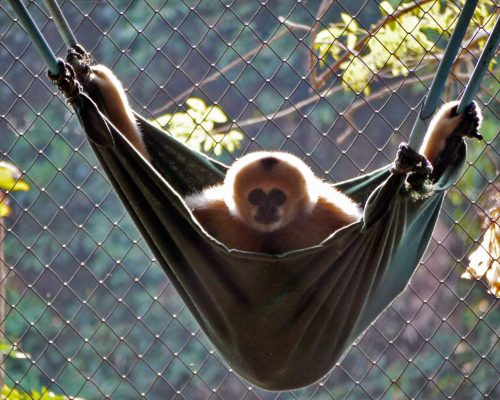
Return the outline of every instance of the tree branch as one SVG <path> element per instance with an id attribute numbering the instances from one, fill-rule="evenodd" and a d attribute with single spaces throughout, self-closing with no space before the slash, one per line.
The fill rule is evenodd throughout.
<path id="1" fill-rule="evenodd" d="M 395 20 L 403 15 L 412 11 L 417 8 L 421 8 L 422 5 L 434 0 L 421 0 L 402 8 L 387 16 L 374 25 L 368 33 L 356 42 L 353 49 L 342 54 L 335 62 L 335 63 L 319 76 L 312 84 L 315 89 L 320 89 L 334 74 L 340 70 L 340 65 L 344 63 L 350 56 L 360 52 L 372 36 L 373 36 L 383 27 L 390 22 Z"/>
<path id="2" fill-rule="evenodd" d="M 350 126 L 338 135 L 335 140 L 336 144 L 341 144 L 354 132 L 352 128 L 356 129 L 355 125 L 352 121 L 352 114 L 367 105 L 369 105 L 369 102 L 383 98 L 390 93 L 394 93 L 394 91 L 402 86 L 411 85 L 420 82 L 424 82 L 432 80 L 436 74 L 431 73 L 420 77 L 406 78 L 400 87 L 401 81 L 400 79 L 394 84 L 380 90 L 375 94 L 371 95 L 367 98 L 362 98 L 354 102 L 343 116 L 346 119 Z M 453 75 L 458 79 L 468 80 L 470 78 L 470 74 L 457 72 Z M 488 93 L 488 91 L 483 87 L 480 89 Z"/>
<path id="3" fill-rule="evenodd" d="M 217 79 L 221 76 L 241 63 L 247 61 L 261 50 L 264 46 L 269 45 L 273 42 L 279 39 L 290 32 L 286 29 L 271 38 L 267 42 L 263 42 L 257 47 L 234 60 L 221 69 L 212 74 L 199 82 L 198 86 L 191 86 L 166 104 L 152 111 L 152 115 L 158 115 L 168 111 L 171 107 L 176 106 L 185 100 L 197 87 L 199 88 Z"/>
<path id="4" fill-rule="evenodd" d="M 319 93 L 314 91 L 314 95 L 304 100 L 300 101 L 289 107 L 285 109 L 274 114 L 264 115 L 259 117 L 251 118 L 245 120 L 238 123 L 231 123 L 221 126 L 213 132 L 220 133 L 225 133 L 231 129 L 233 129 L 235 125 L 239 128 L 249 126 L 268 121 L 273 120 L 279 119 L 298 111 L 303 108 L 309 105 L 322 98 L 328 97 L 343 90 L 341 86 L 336 87 L 327 89 Z"/>
<path id="5" fill-rule="evenodd" d="M 312 85 L 316 88 L 317 77 L 316 64 L 317 66 L 318 58 L 313 49 L 319 26 L 321 25 L 321 19 L 331 6 L 334 0 L 322 0 L 318 8 L 315 19 L 315 22 L 310 29 L 311 41 L 311 45 L 309 48 L 310 53 L 309 60 L 309 75 Z"/>

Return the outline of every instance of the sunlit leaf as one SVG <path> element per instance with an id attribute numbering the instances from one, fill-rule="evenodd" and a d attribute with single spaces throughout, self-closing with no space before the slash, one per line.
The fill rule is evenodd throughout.
<path id="1" fill-rule="evenodd" d="M 227 121 L 227 117 L 224 112 L 220 109 L 220 107 L 215 106 L 211 106 L 209 111 L 206 117 L 206 119 L 207 119 L 216 123 L 223 123 Z"/>
<path id="2" fill-rule="evenodd" d="M 186 103 L 192 110 L 200 112 L 204 112 L 206 108 L 206 104 L 205 103 L 202 99 L 198 98 L 188 98 L 190 99 L 186 100 Z"/>
<path id="3" fill-rule="evenodd" d="M 500 298 L 500 213 L 500 196 L 496 196 L 499 204 L 492 210 L 489 222 L 482 239 L 478 247 L 469 257 L 469 264 L 467 267 L 467 271 L 462 274 L 462 278 L 469 279 L 480 279 L 485 278 L 489 287 L 490 292 L 495 296 Z"/>
<path id="4" fill-rule="evenodd" d="M 51 391 L 44 387 L 40 391 L 36 390 L 32 390 L 31 392 L 23 392 L 15 388 L 12 388 L 4 384 L 1 390 L 0 400 L 69 400 L 69 397 L 63 395 L 57 394 Z M 80 397 L 72 397 L 72 399 L 77 400 L 85 400 Z"/>
<path id="5" fill-rule="evenodd" d="M 206 152 L 210 151 L 214 146 L 215 145 L 215 141 L 211 138 L 206 138 L 203 145 L 203 150 Z"/>
<path id="6" fill-rule="evenodd" d="M 204 132 L 208 134 L 214 129 L 215 125 L 213 121 L 205 120 L 202 122 L 201 122 L 200 126 L 204 131 Z"/>
<path id="7" fill-rule="evenodd" d="M 354 54 L 348 54 L 348 61 L 341 66 L 344 87 L 358 93 L 369 93 L 370 89 L 365 87 L 372 84 L 373 73 L 389 73 L 393 76 L 407 76 L 411 70 L 426 69 L 431 72 L 437 63 L 438 59 L 427 62 L 421 62 L 428 52 L 443 52 L 444 41 L 436 41 L 436 37 L 447 37 L 452 32 L 457 21 L 457 15 L 465 0 L 460 0 L 456 2 L 428 2 L 416 7 L 411 7 L 409 12 L 402 13 L 397 19 L 388 19 L 369 39 L 363 47 L 356 49 L 355 44 L 368 33 L 366 29 L 359 28 L 354 19 L 346 13 L 340 14 L 341 22 L 331 24 L 316 35 L 314 48 L 320 59 L 319 68 L 328 67 L 329 55 L 334 61 L 347 50 L 336 44 L 339 40 Z M 491 17 L 495 12 L 494 6 L 491 0 L 480 0 L 474 12 L 474 26 L 482 27 L 479 32 L 491 32 L 496 19 Z M 399 8 L 414 5 L 413 1 L 407 0 L 398 2 L 382 1 L 379 6 L 383 15 L 395 14 L 395 6 Z M 467 36 L 472 42 L 468 48 L 468 52 L 479 51 L 484 47 L 487 37 L 479 35 L 479 39 L 473 40 L 479 33 L 472 25 Z M 361 57 L 365 67 L 359 65 L 349 66 L 356 63 L 355 57 Z M 352 70 L 346 72 L 345 67 Z"/>
<path id="8" fill-rule="evenodd" d="M 172 119 L 172 115 L 170 114 L 165 114 L 153 120 L 152 121 L 152 122 L 161 128 L 166 127 L 171 120 Z"/>
<path id="9" fill-rule="evenodd" d="M 220 156 L 222 154 L 223 148 L 221 144 L 219 143 L 217 143 L 214 147 L 213 151 L 215 155 Z"/>
<path id="10" fill-rule="evenodd" d="M 28 183 L 21 179 L 22 175 L 19 169 L 12 164 L 4 161 L 0 161 L 0 189 L 11 191 L 26 191 L 30 189 L 30 187 Z"/>
<path id="11" fill-rule="evenodd" d="M 0 202 L 0 217 L 4 217 L 10 215 L 11 211 L 11 209 L 10 207 L 4 199 L 4 200 Z"/>
<path id="12" fill-rule="evenodd" d="M 392 14 L 394 10 L 394 9 L 390 2 L 388 1 L 382 1 L 379 6 L 382 11 L 388 14 Z"/>
<path id="13" fill-rule="evenodd" d="M 216 105 L 207 106 L 203 100 L 198 98 L 191 98 L 185 101 L 188 108 L 185 112 L 180 112 L 172 114 L 165 114 L 153 120 L 154 124 L 165 129 L 169 133 L 178 139 L 183 141 L 192 148 L 199 151 L 203 151 L 207 153 L 212 152 L 216 155 L 220 155 L 225 147 L 230 153 L 235 150 L 243 139 L 244 135 L 240 131 L 233 130 L 226 134 L 218 132 L 214 132 L 216 124 L 227 122 L 228 118 L 222 109 Z"/>
<path id="14" fill-rule="evenodd" d="M 185 113 L 176 113 L 174 114 L 173 114 L 171 119 L 167 126 L 193 126 L 194 124 L 193 118 L 189 115 Z"/>
<path id="15" fill-rule="evenodd" d="M 345 13 L 341 13 L 340 16 L 342 20 L 345 24 L 345 25 L 349 25 L 353 18 L 353 17 Z"/>
<path id="16" fill-rule="evenodd" d="M 24 353 L 17 350 L 16 349 L 17 347 L 7 343 L 0 343 L 0 353 L 6 355 L 11 358 L 24 359 L 26 359 L 30 357 L 29 355 Z"/>
<path id="17" fill-rule="evenodd" d="M 353 50 L 357 41 L 357 38 L 355 34 L 349 34 L 347 37 L 347 48 Z"/>

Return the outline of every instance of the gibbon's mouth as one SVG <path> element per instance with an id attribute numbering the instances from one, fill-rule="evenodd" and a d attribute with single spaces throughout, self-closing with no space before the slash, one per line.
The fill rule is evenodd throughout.
<path id="1" fill-rule="evenodd" d="M 254 218 L 257 223 L 268 225 L 273 224 L 280 221 L 280 217 L 277 215 L 268 216 L 262 215 L 256 215 Z"/>

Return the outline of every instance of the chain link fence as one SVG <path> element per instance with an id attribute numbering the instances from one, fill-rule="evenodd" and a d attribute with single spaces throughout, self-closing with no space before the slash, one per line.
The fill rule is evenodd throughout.
<path id="1" fill-rule="evenodd" d="M 470 144 L 467 165 L 458 183 L 450 190 L 430 245 L 408 288 L 348 351 L 342 361 L 319 383 L 291 392 L 266 392 L 245 382 L 230 370 L 197 326 L 131 222 L 106 179 L 72 111 L 46 78 L 46 68 L 8 6 L 0 4 L 0 149 L 3 160 L 19 166 L 31 188 L 28 192 L 8 193 L 12 213 L 3 222 L 0 329 L 2 398 L 35 398 L 46 389 L 60 396 L 87 399 L 336 399 L 500 399 L 500 313 L 490 280 L 461 278 L 478 246 L 494 268 L 494 255 L 481 240 L 498 219 L 499 151 L 499 69 L 495 64 L 487 74 L 477 100 L 484 115 L 483 142 Z M 108 65 L 124 83 L 134 108 L 147 118 L 157 118 L 190 143 L 227 163 L 247 152 L 263 148 L 285 150 L 300 156 L 321 176 L 338 182 L 391 163 L 399 143 L 406 140 L 459 9 L 461 1 L 312 1 L 200 0 L 96 1 L 59 0 L 60 5 L 77 38 L 98 62 Z M 442 100 L 454 99 L 461 93 L 499 11 L 498 1 L 481 1 Z M 29 1 L 28 8 L 54 50 L 64 57 L 65 49 L 41 1 Z"/>

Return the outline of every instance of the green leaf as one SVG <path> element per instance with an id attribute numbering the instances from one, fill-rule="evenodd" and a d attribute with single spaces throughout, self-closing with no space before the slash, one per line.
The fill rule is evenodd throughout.
<path id="1" fill-rule="evenodd" d="M 345 13 L 341 13 L 340 16 L 342 20 L 345 24 L 345 25 L 349 25 L 353 19 L 353 17 Z"/>
<path id="2" fill-rule="evenodd" d="M 21 179 L 22 175 L 19 169 L 12 164 L 4 161 L 0 161 L 0 189 L 11 191 L 20 191 L 18 190 L 26 191 L 30 189 L 30 185 Z"/>
<path id="3" fill-rule="evenodd" d="M 212 106 L 209 111 L 206 117 L 206 119 L 212 121 L 216 123 L 223 123 L 227 121 L 227 117 L 220 107 L 216 106 Z"/>
<path id="4" fill-rule="evenodd" d="M 192 109 L 201 113 L 203 113 L 204 112 L 206 108 L 206 104 L 205 103 L 202 99 L 198 98 L 188 98 L 190 99 L 186 100 L 186 104 Z"/>
<path id="5" fill-rule="evenodd" d="M 11 214 L 11 209 L 9 205 L 7 204 L 6 199 L 5 199 L 0 202 L 0 217 L 5 217 Z"/>
<path id="6" fill-rule="evenodd" d="M 380 3 L 379 7 L 381 10 L 381 11 L 386 13 L 390 15 L 391 14 L 394 12 L 394 8 L 393 7 L 389 1 L 384 1 Z"/>

